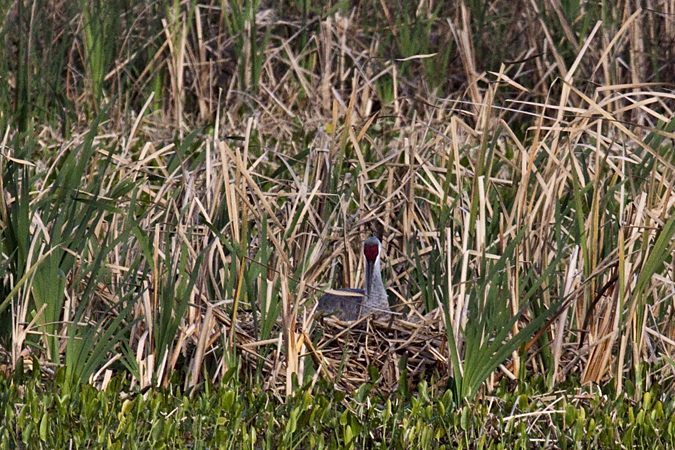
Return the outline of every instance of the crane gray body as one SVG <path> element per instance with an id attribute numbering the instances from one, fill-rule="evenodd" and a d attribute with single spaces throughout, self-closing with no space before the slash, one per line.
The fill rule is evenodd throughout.
<path id="1" fill-rule="evenodd" d="M 366 258 L 366 272 L 365 289 L 338 289 L 346 295 L 324 294 L 319 300 L 318 310 L 322 310 L 327 314 L 334 313 L 337 318 L 346 321 L 354 321 L 368 314 L 373 313 L 384 315 L 389 311 L 388 297 L 382 280 L 380 262 L 381 242 L 373 236 L 364 241 L 363 247 Z"/>

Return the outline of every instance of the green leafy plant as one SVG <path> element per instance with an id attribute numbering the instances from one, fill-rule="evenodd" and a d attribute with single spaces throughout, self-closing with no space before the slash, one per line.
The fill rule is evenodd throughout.
<path id="1" fill-rule="evenodd" d="M 258 28 L 256 20 L 256 16 L 259 6 L 259 0 L 236 0 L 229 3 L 231 9 L 230 13 L 223 16 L 228 30 L 231 36 L 235 37 L 235 50 L 240 89 L 249 89 L 253 92 L 257 91 L 262 65 L 264 61 L 264 54 L 271 31 L 267 30 L 261 42 L 258 42 Z"/>
<path id="2" fill-rule="evenodd" d="M 512 315 L 508 303 L 509 290 L 507 280 L 507 270 L 520 270 L 517 260 L 517 249 L 525 231 L 524 227 L 511 241 L 505 249 L 498 261 L 493 264 L 488 263 L 485 257 L 484 276 L 476 281 L 475 288 L 470 291 L 466 326 L 462 332 L 465 343 L 464 360 L 462 364 L 456 341 L 451 327 L 446 327 L 453 369 L 454 392 L 457 399 L 472 399 L 482 384 L 492 372 L 544 325 L 547 319 L 557 312 L 564 300 L 559 301 L 537 317 L 532 317 L 527 325 L 511 336 L 514 324 L 520 320 L 532 297 L 538 293 L 542 287 L 549 288 L 554 285 L 553 278 L 555 271 L 563 256 L 563 252 L 559 252 L 555 258 L 538 277 L 532 267 L 525 275 L 518 297 L 522 306 L 517 314 Z M 444 309 L 447 324 L 451 324 L 447 300 Z"/>

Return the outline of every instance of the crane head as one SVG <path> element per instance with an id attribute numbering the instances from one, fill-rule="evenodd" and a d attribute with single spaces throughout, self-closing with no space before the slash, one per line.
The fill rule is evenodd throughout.
<path id="1" fill-rule="evenodd" d="M 372 236 L 364 241 L 364 253 L 366 260 L 372 263 L 378 258 L 380 250 L 380 241 L 374 236 Z"/>

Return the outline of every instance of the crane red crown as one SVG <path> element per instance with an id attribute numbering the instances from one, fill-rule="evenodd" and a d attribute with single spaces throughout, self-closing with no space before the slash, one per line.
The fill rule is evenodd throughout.
<path id="1" fill-rule="evenodd" d="M 375 261 L 378 255 L 379 250 L 378 245 L 365 245 L 364 248 L 364 253 L 368 261 Z"/>

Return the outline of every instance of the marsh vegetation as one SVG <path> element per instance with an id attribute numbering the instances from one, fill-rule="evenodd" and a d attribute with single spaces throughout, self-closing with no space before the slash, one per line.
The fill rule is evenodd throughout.
<path id="1" fill-rule="evenodd" d="M 18 1 L 0 5 L 0 163 L 2 196 L 0 200 L 0 438 L 3 448 L 176 448 L 578 448 L 672 448 L 675 435 L 673 291 L 675 230 L 674 80 L 675 4 L 661 0 L 642 10 L 627 2 L 534 0 L 528 1 L 283 1 Z M 316 314 L 317 299 L 330 288 L 357 287 L 365 269 L 360 243 L 371 234 L 379 237 L 391 316 L 345 324 Z"/>

